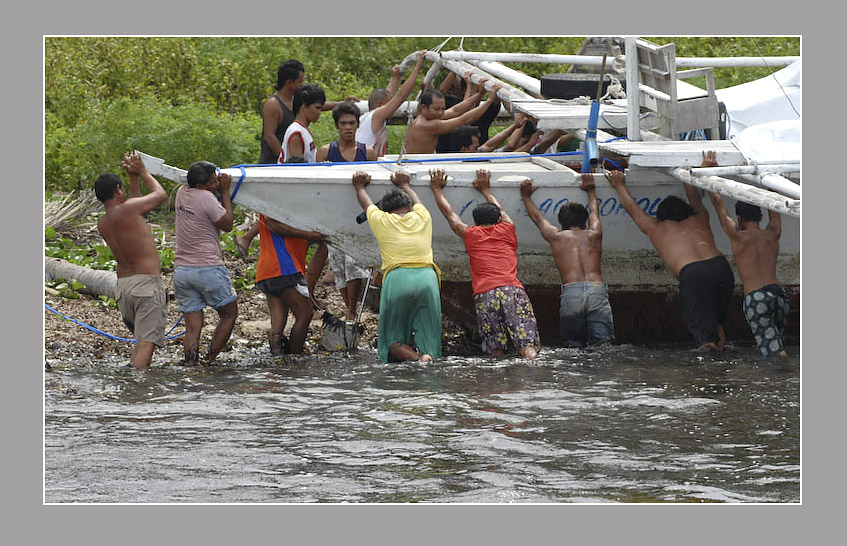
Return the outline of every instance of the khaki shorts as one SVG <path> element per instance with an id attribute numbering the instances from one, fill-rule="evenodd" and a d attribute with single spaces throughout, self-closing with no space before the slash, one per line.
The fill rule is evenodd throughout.
<path id="1" fill-rule="evenodd" d="M 137 341 L 151 342 L 160 347 L 164 345 L 164 332 L 166 324 L 166 305 L 167 299 L 164 281 L 159 275 L 138 274 L 117 279 L 116 300 L 124 322 L 133 333 Z"/>
<path id="2" fill-rule="evenodd" d="M 348 282 L 358 279 L 365 280 L 370 276 L 370 271 L 348 255 L 332 246 L 329 246 L 328 256 L 331 262 L 330 267 L 334 275 L 336 289 L 341 290 L 346 287 Z"/>

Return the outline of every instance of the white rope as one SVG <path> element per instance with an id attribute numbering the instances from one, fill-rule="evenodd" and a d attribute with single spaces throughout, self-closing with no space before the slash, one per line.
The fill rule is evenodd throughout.
<path id="1" fill-rule="evenodd" d="M 449 36 L 446 40 L 439 45 L 432 49 L 429 50 L 437 53 L 440 52 L 444 45 L 445 45 L 453 38 Z"/>
<path id="2" fill-rule="evenodd" d="M 750 39 L 756 50 L 766 67 L 772 71 L 770 75 L 777 84 L 794 112 L 797 115 L 798 119 L 801 118 L 800 114 L 791 100 L 784 88 L 775 75 L 776 70 L 772 69 L 765 58 L 761 53 L 756 42 L 752 37 Z"/>

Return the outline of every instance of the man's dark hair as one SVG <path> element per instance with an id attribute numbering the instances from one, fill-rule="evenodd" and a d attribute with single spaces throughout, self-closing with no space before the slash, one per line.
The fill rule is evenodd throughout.
<path id="1" fill-rule="evenodd" d="M 370 111 L 371 111 L 378 107 L 378 103 L 385 101 L 392 96 L 388 90 L 384 88 L 375 88 L 370 94 L 368 101 L 368 107 Z"/>
<path id="2" fill-rule="evenodd" d="M 205 184 L 209 179 L 217 170 L 217 166 L 207 161 L 198 161 L 191 164 L 187 172 L 187 179 L 189 187 L 196 188 L 198 184 Z"/>
<path id="3" fill-rule="evenodd" d="M 342 115 L 354 115 L 358 124 L 361 115 L 358 107 L 354 103 L 345 101 L 338 104 L 332 109 L 332 115 L 336 128 Z"/>
<path id="4" fill-rule="evenodd" d="M 584 229 L 589 216 L 588 211 L 585 206 L 579 203 L 570 202 L 561 207 L 558 212 L 558 219 L 562 229 L 567 229 L 573 227 Z"/>
<path id="5" fill-rule="evenodd" d="M 411 207 L 411 201 L 408 195 L 403 191 L 395 187 L 387 191 L 379 201 L 379 207 L 385 212 L 392 212 L 399 209 L 407 207 Z"/>
<path id="6" fill-rule="evenodd" d="M 276 90 L 278 91 L 289 81 L 295 81 L 299 78 L 300 74 L 305 72 L 304 66 L 300 61 L 292 59 L 281 63 L 278 68 L 278 76 Z"/>
<path id="7" fill-rule="evenodd" d="M 441 92 L 435 89 L 430 89 L 424 92 L 423 92 L 420 98 L 420 103 L 423 105 L 428 107 L 432 105 L 433 100 L 438 99 L 442 99 L 444 98 Z"/>
<path id="8" fill-rule="evenodd" d="M 308 163 L 307 159 L 303 156 L 292 156 L 290 157 L 283 162 L 285 163 Z"/>
<path id="9" fill-rule="evenodd" d="M 740 201 L 738 201 L 735 206 L 736 214 L 742 221 L 759 223 L 762 218 L 762 212 L 760 207 Z"/>
<path id="10" fill-rule="evenodd" d="M 478 140 L 480 135 L 477 127 L 470 125 L 462 125 L 454 129 L 450 134 L 450 151 L 455 152 L 459 152 L 463 146 L 468 148 L 472 145 L 474 135 Z"/>
<path id="11" fill-rule="evenodd" d="M 524 124 L 522 128 L 522 132 L 521 136 L 528 138 L 534 134 L 536 130 L 536 126 L 534 122 L 527 120 Z"/>
<path id="12" fill-rule="evenodd" d="M 308 83 L 298 87 L 294 94 L 293 101 L 293 111 L 295 115 L 299 112 L 300 107 L 303 105 L 307 106 L 315 103 L 324 104 L 326 101 L 324 90 L 316 84 Z"/>
<path id="13" fill-rule="evenodd" d="M 656 218 L 661 221 L 668 220 L 681 221 L 691 216 L 695 215 L 695 211 L 690 204 L 677 196 L 669 195 L 658 204 Z"/>
<path id="14" fill-rule="evenodd" d="M 112 198 L 117 188 L 122 188 L 122 181 L 119 176 L 113 173 L 105 173 L 97 178 L 94 184 L 95 195 L 99 201 L 104 202 Z"/>
<path id="15" fill-rule="evenodd" d="M 476 225 L 493 225 L 499 223 L 501 216 L 501 209 L 492 203 L 486 202 L 475 207 L 472 211 L 473 218 Z"/>

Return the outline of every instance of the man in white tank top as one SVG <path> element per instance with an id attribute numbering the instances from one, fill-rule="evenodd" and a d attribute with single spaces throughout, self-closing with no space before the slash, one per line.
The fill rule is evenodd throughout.
<path id="1" fill-rule="evenodd" d="M 316 162 L 317 147 L 308 128 L 310 124 L 318 120 L 326 100 L 324 90 L 319 86 L 311 83 L 302 85 L 295 91 L 293 102 L 293 111 L 295 115 L 295 119 L 287 129 L 283 138 L 281 152 L 277 162 L 283 163 L 289 158 L 295 156 L 302 156 L 310 163 Z"/>
<path id="2" fill-rule="evenodd" d="M 412 91 L 417 81 L 418 76 L 426 51 L 419 51 L 416 63 L 409 76 L 397 92 L 392 96 L 390 92 L 383 88 L 374 89 L 369 97 L 368 104 L 369 112 L 360 117 L 360 123 L 356 133 L 356 141 L 361 142 L 373 148 L 379 157 L 387 154 L 387 137 L 386 122 L 396 112 Z"/>

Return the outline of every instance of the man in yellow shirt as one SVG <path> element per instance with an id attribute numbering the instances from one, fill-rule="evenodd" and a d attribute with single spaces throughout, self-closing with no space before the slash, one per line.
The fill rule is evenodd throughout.
<path id="1" fill-rule="evenodd" d="M 391 181 L 395 186 L 383 196 L 377 208 L 365 190 L 371 179 L 370 175 L 361 171 L 354 174 L 352 181 L 360 204 L 366 212 L 368 223 L 379 245 L 382 261 L 383 284 L 381 289 L 378 334 L 378 351 L 381 362 L 411 360 L 430 361 L 441 356 L 441 307 L 439 285 L 440 272 L 434 262 L 431 244 L 432 234 L 432 218 L 409 183 L 409 175 L 401 171 L 391 175 Z"/>

